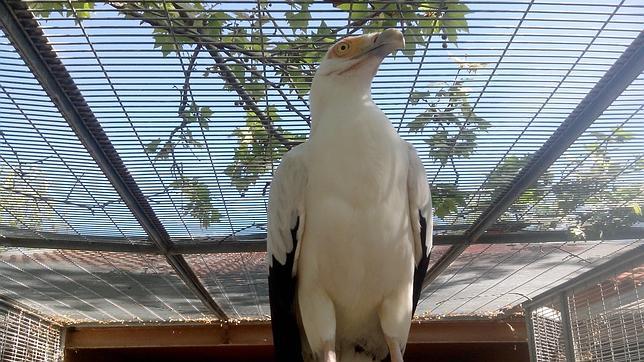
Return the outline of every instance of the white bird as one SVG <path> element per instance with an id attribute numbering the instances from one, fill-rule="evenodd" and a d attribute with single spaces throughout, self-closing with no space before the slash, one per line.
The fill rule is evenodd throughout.
<path id="1" fill-rule="evenodd" d="M 273 178 L 268 205 L 268 240 L 269 288 L 275 355 L 278 361 L 318 360 L 328 361 L 379 361 L 390 357 L 392 361 L 402 361 L 412 318 L 427 269 L 432 240 L 432 216 L 430 191 L 422 163 L 413 147 L 401 139 L 386 116 L 371 99 L 371 83 L 384 57 L 405 45 L 401 31 L 388 29 L 381 33 L 344 38 L 329 49 L 316 72 L 310 94 L 312 127 L 309 139 L 285 154 Z"/>

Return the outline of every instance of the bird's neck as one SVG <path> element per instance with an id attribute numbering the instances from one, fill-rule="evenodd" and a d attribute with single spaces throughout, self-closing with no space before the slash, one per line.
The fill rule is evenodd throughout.
<path id="1" fill-rule="evenodd" d="M 311 120 L 311 134 L 312 136 L 317 126 L 328 117 L 336 117 L 340 115 L 354 115 L 357 109 L 366 103 L 372 103 L 371 92 L 371 83 L 347 82 L 339 86 L 331 84 L 314 82 L 311 89 L 310 98 Z"/>

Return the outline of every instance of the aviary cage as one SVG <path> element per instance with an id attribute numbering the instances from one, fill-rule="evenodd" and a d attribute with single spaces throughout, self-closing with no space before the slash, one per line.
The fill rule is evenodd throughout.
<path id="1" fill-rule="evenodd" d="M 0 297 L 3 301 L 0 334 L 0 361 L 94 360 L 113 353 L 140 352 L 152 356 L 159 344 L 166 345 L 165 356 L 197 350 L 202 356 L 266 360 L 270 354 L 265 253 L 266 194 L 273 169 L 286 149 L 306 138 L 309 129 L 307 92 L 316 63 L 330 43 L 345 35 L 399 27 L 405 32 L 408 47 L 386 60 L 373 83 L 373 96 L 402 136 L 419 150 L 432 185 L 436 216 L 435 240 L 429 272 L 407 351 L 409 360 L 421 360 L 431 350 L 436 360 L 500 358 L 537 361 L 572 360 L 636 361 L 642 359 L 642 215 L 644 167 L 644 5 L 638 0 L 584 1 L 561 0 L 327 1 L 0 1 Z M 628 259 L 630 264 L 617 271 L 606 267 Z"/>

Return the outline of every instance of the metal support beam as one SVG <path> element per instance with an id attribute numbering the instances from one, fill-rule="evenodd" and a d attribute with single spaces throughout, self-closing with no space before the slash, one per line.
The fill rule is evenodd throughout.
<path id="1" fill-rule="evenodd" d="M 0 20 L 3 30 L 41 85 L 92 157 L 148 235 L 185 283 L 219 319 L 227 319 L 225 314 L 204 287 L 182 256 L 166 254 L 172 245 L 169 235 L 157 217 L 123 162 L 73 80 L 51 46 L 25 3 L 21 1 L 9 0 L 1 0 L 0 5 Z"/>
<path id="2" fill-rule="evenodd" d="M 569 308 L 568 299 L 566 293 L 562 293 L 559 298 L 559 302 L 561 306 L 562 335 L 564 343 L 565 350 L 566 360 L 572 362 L 576 361 L 575 356 L 572 330 L 570 312 Z"/>
<path id="3" fill-rule="evenodd" d="M 181 325 L 176 324 L 143 326 L 139 324 L 126 326 L 84 326 L 69 326 L 66 350 L 103 348 L 186 347 L 232 345 L 252 346 L 263 345 L 272 345 L 271 322 L 264 322 L 218 323 L 209 324 Z M 525 343 L 527 339 L 523 318 L 513 318 L 508 320 L 466 320 L 462 319 L 452 320 L 448 319 L 429 321 L 419 321 L 411 324 L 408 344 L 481 343 Z"/>
<path id="4" fill-rule="evenodd" d="M 133 242 L 127 239 L 93 237 L 88 240 L 74 237 L 70 235 L 49 233 L 45 239 L 39 239 L 20 237 L 2 236 L 0 231 L 0 246 L 47 249 L 79 250 L 113 252 L 121 252 L 151 254 L 162 254 L 155 245 L 147 244 L 143 241 Z M 178 239 L 167 251 L 168 255 L 256 252 L 266 252 L 266 234 L 256 234 L 237 238 L 214 239 L 210 238 L 197 238 L 184 240 Z M 575 240 L 575 236 L 566 231 L 538 231 L 534 232 L 524 232 L 493 234 L 484 234 L 479 238 L 478 243 L 485 244 L 557 243 L 567 242 Z M 623 240 L 644 239 L 644 228 L 633 227 L 611 232 L 606 232 L 602 235 L 587 235 L 586 240 L 618 241 Z M 464 241 L 464 237 L 460 235 L 435 235 L 434 240 L 434 246 L 442 246 L 459 245 Z"/>
<path id="5" fill-rule="evenodd" d="M 613 102 L 644 70 L 644 31 L 642 31 L 628 47 L 611 67 L 563 122 L 560 126 L 540 149 L 531 157 L 530 161 L 510 183 L 508 188 L 488 207 L 465 233 L 464 242 L 453 246 L 430 268 L 424 282 L 425 287 L 434 280 L 472 243 L 478 242 L 484 233 L 514 202 L 524 191 L 536 182 L 539 178 L 566 150 Z"/>
<path id="6" fill-rule="evenodd" d="M 155 245 L 147 244 L 139 244 L 129 243 L 125 241 L 117 241 L 113 242 L 105 241 L 92 241 L 78 240 L 56 239 L 35 239 L 6 237 L 0 239 L 0 246 L 11 247 L 31 248 L 36 249 L 54 249 L 73 250 L 92 251 L 115 252 L 120 252 L 146 254 L 161 254 Z"/>
<path id="7" fill-rule="evenodd" d="M 536 355 L 535 337 L 534 330 L 534 324 L 532 318 L 532 309 L 526 309 L 524 315 L 525 320 L 526 324 L 526 330 L 528 342 L 528 346 L 530 358 L 530 362 L 537 362 Z"/>

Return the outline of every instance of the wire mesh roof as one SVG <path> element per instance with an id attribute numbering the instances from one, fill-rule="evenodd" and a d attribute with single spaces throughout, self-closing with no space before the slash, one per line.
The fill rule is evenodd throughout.
<path id="1" fill-rule="evenodd" d="M 373 96 L 403 138 L 414 144 L 424 162 L 434 197 L 436 234 L 463 236 L 515 182 L 523 169 L 642 32 L 644 5 L 638 0 L 587 1 L 537 0 L 405 2 L 397 7 L 386 1 L 354 2 L 269 1 L 193 2 L 184 0 L 169 2 L 8 1 L 12 16 L 39 54 L 54 55 L 62 64 L 46 70 L 60 78 L 64 67 L 71 81 L 60 86 L 64 93 L 76 87 L 106 136 L 160 225 L 160 236 L 153 234 L 122 192 L 76 130 L 34 68 L 36 60 L 24 55 L 4 17 L 0 42 L 0 236 L 22 247 L 0 249 L 0 294 L 66 322 L 195 320 L 212 317 L 194 293 L 200 284 L 230 318 L 265 318 L 268 313 L 266 272 L 262 253 L 233 250 L 245 241 L 262 242 L 265 234 L 267 193 L 273 169 L 288 147 L 305 139 L 309 130 L 308 91 L 315 66 L 331 43 L 346 35 L 399 27 L 406 34 L 407 48 L 385 60 L 373 82 Z M 425 291 L 419 313 L 430 315 L 473 315 L 498 313 L 612 256 L 637 246 L 641 238 L 573 243 L 572 238 L 599 240 L 607 233 L 642 225 L 641 211 L 644 169 L 644 76 L 640 74 L 582 134 L 487 230 L 489 235 L 562 230 L 570 233 L 554 244 L 535 236 L 531 243 L 495 243 L 472 245 Z M 29 248 L 30 242 L 75 241 L 78 249 L 106 243 L 147 246 L 146 254 L 60 250 L 60 244 L 43 250 Z M 202 249 L 185 257 L 187 275 L 172 259 L 169 266 L 163 256 L 174 245 L 213 245 L 213 252 L 230 242 L 227 254 L 217 254 Z M 433 247 L 433 262 L 450 248 L 444 245 Z"/>
<path id="2" fill-rule="evenodd" d="M 10 248 L 0 253 L 1 286 L 3 294 L 41 313 L 54 318 L 62 323 L 136 321 L 160 322 L 204 320 L 210 319 L 208 312 L 201 303 L 185 286 L 163 258 L 143 254 Z"/>
<path id="3" fill-rule="evenodd" d="M 470 246 L 428 289 L 419 304 L 418 310 L 421 315 L 435 316 L 494 315 L 509 311 L 518 304 L 575 276 L 621 253 L 626 253 L 641 244 L 642 240 L 625 240 L 616 242 L 581 242 L 511 244 L 481 244 Z"/>
<path id="4" fill-rule="evenodd" d="M 2 123 L 0 131 L 0 143 L 2 162 L 0 166 L 2 218 L 3 233 L 20 234 L 35 238 L 42 232 L 55 232 L 73 235 L 83 235 L 88 241 L 94 236 L 128 238 L 140 238 L 146 236 L 144 232 L 108 181 L 98 168 L 92 166 L 94 162 L 24 63 L 4 36 L 0 42 L 0 99 Z"/>

